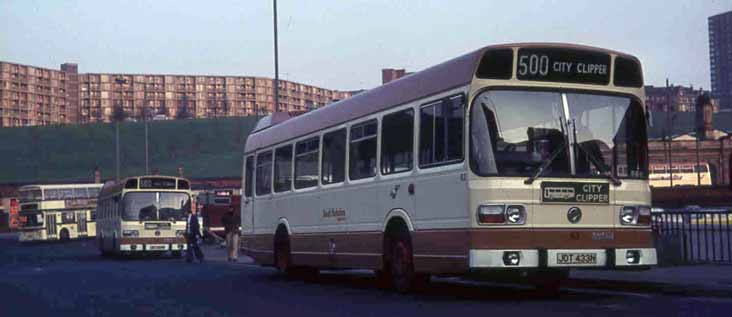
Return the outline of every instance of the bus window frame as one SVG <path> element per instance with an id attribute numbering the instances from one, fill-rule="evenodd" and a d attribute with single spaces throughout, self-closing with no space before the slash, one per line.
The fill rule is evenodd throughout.
<path id="1" fill-rule="evenodd" d="M 342 124 L 335 127 L 323 130 L 320 137 L 319 181 L 318 182 L 320 188 L 325 189 L 341 186 L 347 183 L 348 179 L 348 168 L 349 152 L 348 146 L 349 128 L 347 124 Z M 324 183 L 322 181 L 323 173 L 324 143 L 325 136 L 329 134 L 334 133 L 341 131 L 342 129 L 344 133 L 344 149 L 343 174 L 343 178 L 340 182 Z"/>
<path id="2" fill-rule="evenodd" d="M 373 181 L 380 177 L 380 151 L 381 143 L 380 145 L 381 125 L 381 117 L 380 113 L 376 113 L 352 122 L 347 125 L 346 154 L 346 172 L 345 179 L 348 184 L 358 184 Z M 376 139 L 375 160 L 376 160 L 375 165 L 376 170 L 372 176 L 356 179 L 351 179 L 351 130 L 355 127 L 372 124 L 374 120 L 376 124 L 376 134 L 372 137 Z"/>
<path id="3" fill-rule="evenodd" d="M 285 144 L 274 147 L 272 151 L 273 155 L 272 171 L 273 175 L 272 180 L 272 194 L 277 195 L 282 195 L 292 191 L 294 187 L 294 180 L 295 150 L 295 143 L 287 143 Z M 286 190 L 282 190 L 278 191 L 276 186 L 277 180 L 277 152 L 284 149 L 289 148 L 290 152 L 289 171 L 290 180 L 288 188 Z"/>
<path id="4" fill-rule="evenodd" d="M 416 119 L 417 113 L 413 106 L 409 105 L 408 106 L 395 108 L 395 110 L 383 113 L 380 117 L 379 124 L 378 139 L 378 148 L 379 150 L 377 154 L 379 158 L 378 174 L 383 178 L 390 178 L 409 174 L 415 170 L 416 165 L 415 148 L 416 148 L 415 137 L 417 133 L 416 129 L 417 125 Z M 409 169 L 396 172 L 384 173 L 383 158 L 384 153 L 383 150 L 383 136 L 384 118 L 388 116 L 395 115 L 403 112 L 410 111 L 411 109 L 412 125 L 411 129 L 412 134 L 411 137 L 411 163 Z M 408 131 L 405 128 L 404 131 Z"/>
<path id="5" fill-rule="evenodd" d="M 322 135 L 320 132 L 316 132 L 297 139 L 292 143 L 293 147 L 292 172 L 292 183 L 291 187 L 293 192 L 300 192 L 314 190 L 320 187 L 321 167 Z M 298 157 L 297 148 L 298 144 L 312 142 L 317 140 L 318 144 L 317 150 L 311 151 L 301 155 L 309 155 L 315 153 L 317 157 L 316 159 L 317 179 L 314 185 L 302 187 L 298 187 L 296 180 L 298 176 L 297 173 L 297 161 Z"/>
<path id="6" fill-rule="evenodd" d="M 273 188 L 274 166 L 273 168 L 274 160 L 274 151 L 273 147 L 268 147 L 260 151 L 256 152 L 255 157 L 256 157 L 254 165 L 254 180 L 253 185 L 254 189 L 253 194 L 254 192 L 255 197 L 270 197 L 273 193 Z M 257 193 L 257 178 L 259 173 L 257 171 L 257 166 L 259 162 L 259 156 L 266 153 L 270 151 L 270 173 L 269 192 L 265 194 L 261 194 Z"/>
<path id="7" fill-rule="evenodd" d="M 415 134 L 417 141 L 415 145 L 416 151 L 414 159 L 417 170 L 421 172 L 434 170 L 437 172 L 460 167 L 465 163 L 469 147 L 466 140 L 469 140 L 468 121 L 468 114 L 468 101 L 466 97 L 466 93 L 461 91 L 457 93 L 452 93 L 442 97 L 436 98 L 426 102 L 421 102 L 415 111 L 415 115 L 417 123 L 415 126 Z M 462 144 L 461 159 L 442 161 L 437 163 L 423 164 L 420 161 L 420 151 L 422 143 L 421 132 L 422 122 L 421 113 L 424 108 L 436 105 L 437 104 L 444 105 L 444 103 L 459 96 L 462 100 L 463 123 L 462 126 L 463 134 L 461 140 Z M 443 168 L 439 167 L 452 166 L 455 167 Z"/>

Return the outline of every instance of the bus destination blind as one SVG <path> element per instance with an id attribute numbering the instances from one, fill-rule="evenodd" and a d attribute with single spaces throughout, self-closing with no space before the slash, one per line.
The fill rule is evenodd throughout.
<path id="1" fill-rule="evenodd" d="M 519 80 L 544 81 L 574 83 L 608 85 L 610 77 L 610 56 L 604 53 L 592 52 L 570 49 L 548 48 L 523 48 L 518 50 L 516 69 L 516 75 Z"/>

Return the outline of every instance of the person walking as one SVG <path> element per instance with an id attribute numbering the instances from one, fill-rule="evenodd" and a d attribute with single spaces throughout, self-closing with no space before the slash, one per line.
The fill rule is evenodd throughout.
<path id="1" fill-rule="evenodd" d="M 232 262 L 238 262 L 238 256 L 240 236 L 240 215 L 234 212 L 234 207 L 229 207 L 229 210 L 223 215 L 222 220 L 222 224 L 224 225 L 226 240 L 228 251 L 228 257 L 227 261 Z"/>
<path id="2" fill-rule="evenodd" d="M 199 246 L 199 241 L 202 237 L 202 230 L 197 213 L 200 206 L 200 204 L 197 208 L 193 208 L 187 219 L 186 226 L 186 231 L 187 246 L 186 259 L 189 264 L 193 261 L 194 252 L 197 259 L 202 263 L 204 259 L 204 256 Z"/>

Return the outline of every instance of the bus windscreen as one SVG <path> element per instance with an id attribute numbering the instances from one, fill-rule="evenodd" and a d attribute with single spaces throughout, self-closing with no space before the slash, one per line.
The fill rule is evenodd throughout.
<path id="1" fill-rule="evenodd" d="M 125 194 L 124 201 L 124 208 L 123 219 L 127 221 L 176 221 L 185 220 L 187 214 L 190 209 L 191 200 L 189 195 L 185 193 L 163 192 L 133 192 Z"/>

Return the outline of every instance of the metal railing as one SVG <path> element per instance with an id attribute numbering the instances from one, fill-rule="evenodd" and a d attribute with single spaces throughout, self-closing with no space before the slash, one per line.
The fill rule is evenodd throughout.
<path id="1" fill-rule="evenodd" d="M 702 211 L 680 210 L 665 211 L 661 213 L 655 213 L 652 217 L 652 226 L 656 239 L 656 244 L 659 254 L 659 260 L 668 264 L 732 263 L 732 209 L 707 209 Z"/>

